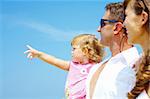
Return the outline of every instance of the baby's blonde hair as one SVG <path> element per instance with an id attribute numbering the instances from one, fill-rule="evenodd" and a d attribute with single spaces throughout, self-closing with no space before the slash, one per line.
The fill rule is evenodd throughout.
<path id="1" fill-rule="evenodd" d="M 83 34 L 79 35 L 73 38 L 73 39 L 71 43 L 72 46 L 76 45 L 80 47 L 84 54 L 85 53 L 86 55 L 89 59 L 89 61 L 98 63 L 102 60 L 104 52 L 104 46 L 100 44 L 100 43 L 96 37 L 94 36 L 96 35 L 88 34 Z"/>

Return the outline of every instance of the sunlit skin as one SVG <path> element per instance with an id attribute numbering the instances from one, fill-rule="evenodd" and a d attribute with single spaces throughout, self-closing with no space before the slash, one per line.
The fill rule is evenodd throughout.
<path id="1" fill-rule="evenodd" d="M 85 53 L 83 53 L 82 49 L 80 47 L 76 45 L 74 45 L 72 51 L 72 60 L 75 62 L 83 64 L 89 63 L 89 59 L 87 57 Z"/>
<path id="2" fill-rule="evenodd" d="M 110 46 L 111 44 L 113 33 L 113 26 L 110 24 L 105 23 L 107 24 L 103 27 L 99 26 L 97 31 L 100 32 L 101 38 L 101 43 L 105 45 L 106 46 Z M 110 11 L 106 11 L 103 17 L 101 18 L 105 19 L 109 19 Z"/>
<path id="3" fill-rule="evenodd" d="M 135 14 L 133 7 L 133 5 L 135 1 L 133 0 L 131 1 L 130 1 L 125 11 L 126 17 L 125 21 L 124 22 L 125 27 L 127 28 L 128 38 L 129 43 L 136 44 L 140 44 L 144 50 L 144 52 L 146 52 L 148 48 L 148 33 L 147 33 L 145 28 L 143 28 L 143 25 L 146 23 L 148 15 L 143 10 L 142 14 L 138 15 Z"/>
<path id="4" fill-rule="evenodd" d="M 35 58 L 39 58 L 47 62 L 48 63 L 52 64 L 58 67 L 59 68 L 60 68 L 64 70 L 69 70 L 69 61 L 66 61 L 62 60 L 50 55 L 48 55 L 35 49 L 28 45 L 27 44 L 28 50 L 23 53 L 28 54 L 27 57 L 28 58 L 30 59 Z M 84 64 L 89 63 L 89 60 L 86 55 L 81 49 L 80 47 L 75 45 L 74 47 L 73 45 L 72 56 L 72 60 L 77 63 Z"/>
<path id="5" fill-rule="evenodd" d="M 66 61 L 55 57 L 51 55 L 49 55 L 40 51 L 37 50 L 28 45 L 27 46 L 28 50 L 23 53 L 27 54 L 27 58 L 32 59 L 34 58 L 38 58 L 44 61 L 57 67 L 64 70 L 68 71 L 69 69 L 69 61 Z"/>
<path id="6" fill-rule="evenodd" d="M 121 22 L 118 22 L 113 24 L 107 23 L 106 24 L 104 27 L 99 26 L 97 31 L 100 32 L 101 38 L 101 43 L 104 44 L 104 45 L 109 47 L 112 53 L 112 56 L 114 56 L 119 53 L 120 53 L 121 50 L 125 50 L 131 47 L 131 45 L 129 45 L 127 41 L 127 37 L 124 37 L 124 42 L 121 42 L 124 44 L 123 48 L 121 48 L 120 43 L 122 39 L 123 35 L 123 33 L 121 33 L 121 32 L 123 25 Z M 110 12 L 111 11 L 107 10 L 102 18 L 105 19 L 110 19 Z"/>

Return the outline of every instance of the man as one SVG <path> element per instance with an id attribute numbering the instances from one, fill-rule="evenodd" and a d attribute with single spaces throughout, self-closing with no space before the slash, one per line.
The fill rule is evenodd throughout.
<path id="1" fill-rule="evenodd" d="M 101 20 L 101 25 L 98 29 L 98 32 L 101 32 L 101 43 L 109 47 L 112 53 L 112 57 L 109 59 L 107 59 L 102 62 L 96 66 L 92 68 L 88 77 L 87 82 L 87 99 L 125 99 L 127 98 L 127 94 L 133 87 L 135 83 L 136 78 L 135 77 L 135 72 L 133 69 L 133 65 L 139 58 L 138 50 L 127 42 L 127 36 L 125 28 L 123 27 L 124 13 L 123 4 L 121 3 L 111 3 L 106 6 L 106 11 L 102 19 Z"/>

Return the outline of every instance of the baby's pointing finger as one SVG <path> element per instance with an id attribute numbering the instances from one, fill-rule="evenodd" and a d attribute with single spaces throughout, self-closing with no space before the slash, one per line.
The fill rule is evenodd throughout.
<path id="1" fill-rule="evenodd" d="M 34 48 L 30 47 L 32 46 L 26 45 L 28 48 L 32 50 Z"/>
<path id="2" fill-rule="evenodd" d="M 30 58 L 31 54 L 30 52 L 27 56 L 27 58 Z"/>
<path id="3" fill-rule="evenodd" d="M 25 54 L 30 52 L 30 50 L 29 50 L 28 50 L 23 53 Z"/>

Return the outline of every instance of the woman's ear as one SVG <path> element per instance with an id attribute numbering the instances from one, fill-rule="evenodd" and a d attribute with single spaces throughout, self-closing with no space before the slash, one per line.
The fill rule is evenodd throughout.
<path id="1" fill-rule="evenodd" d="M 148 20 L 148 15 L 144 10 L 141 15 L 142 17 L 142 25 L 144 25 Z"/>
<path id="2" fill-rule="evenodd" d="M 123 28 L 123 24 L 121 22 L 117 22 L 114 26 L 113 28 L 114 34 L 114 35 L 119 33 L 122 29 Z"/>

